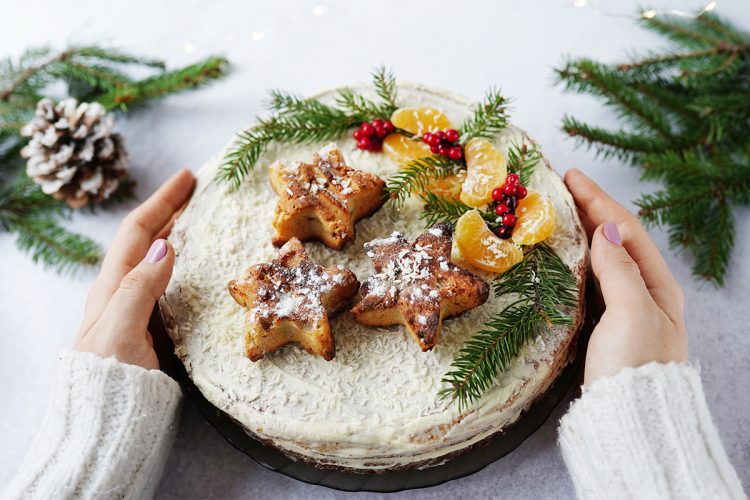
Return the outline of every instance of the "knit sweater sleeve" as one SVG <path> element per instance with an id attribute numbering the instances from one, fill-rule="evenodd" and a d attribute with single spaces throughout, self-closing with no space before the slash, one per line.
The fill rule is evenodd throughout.
<path id="1" fill-rule="evenodd" d="M 594 382 L 571 407 L 561 421 L 559 429 L 559 443 L 579 497 L 584 499 L 659 498 L 703 499 L 708 498 L 745 499 L 740 482 L 726 455 L 708 409 L 698 372 L 694 367 L 683 364 L 650 364 L 633 369 L 624 369 L 616 375 Z"/>
<path id="2" fill-rule="evenodd" d="M 3 497 L 8 499 L 33 498 L 151 498 L 157 485 L 175 432 L 177 411 L 181 394 L 178 384 L 164 373 L 122 363 L 113 358 L 103 359 L 94 354 L 67 350 L 62 355 L 47 413 L 17 474 Z"/>

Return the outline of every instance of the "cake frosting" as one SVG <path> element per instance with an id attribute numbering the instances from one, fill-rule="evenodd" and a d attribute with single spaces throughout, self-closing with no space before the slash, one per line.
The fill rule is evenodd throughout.
<path id="1" fill-rule="evenodd" d="M 508 303 L 510 297 L 491 297 L 484 305 L 443 323 L 440 342 L 430 351 L 423 353 L 403 326 L 376 328 L 358 324 L 348 311 L 331 320 L 337 353 L 330 362 L 310 355 L 296 346 L 287 346 L 255 363 L 246 358 L 243 342 L 244 311 L 227 292 L 227 283 L 251 265 L 272 260 L 279 251 L 271 244 L 272 224 L 277 197 L 269 185 L 267 166 L 275 162 L 290 164 L 311 158 L 325 143 L 305 145 L 271 144 L 236 191 L 213 181 L 225 152 L 220 152 L 200 169 L 195 194 L 169 236 L 177 255 L 172 279 L 160 305 L 168 331 L 190 377 L 207 399 L 238 422 L 249 434 L 294 457 L 321 466 L 363 472 L 378 472 L 434 465 L 482 441 L 516 420 L 551 384 L 573 355 L 573 344 L 581 322 L 582 306 L 572 312 L 573 327 L 556 327 L 528 344 L 481 399 L 460 412 L 457 403 L 438 397 L 442 379 L 463 344 Z M 324 266 L 343 265 L 364 281 L 372 269 L 363 244 L 399 232 L 411 240 L 426 229 L 419 217 L 423 204 L 413 197 L 400 210 L 390 203 L 357 224 L 355 240 L 339 252 L 313 242 L 304 245 L 311 259 Z M 557 226 L 548 243 L 577 276 L 582 298 L 587 255 L 586 240 L 571 197 L 559 176 L 545 162 L 537 167 L 528 187 L 549 196 L 557 213 Z M 471 113 L 472 102 L 464 97 L 418 85 L 400 84 L 398 89 L 401 106 L 432 106 L 442 110 L 457 125 Z M 335 140 L 349 166 L 387 178 L 399 169 L 385 155 L 362 152 L 348 135 Z M 492 141 L 504 153 L 514 141 L 532 140 L 512 124 Z M 349 87 L 365 95 L 375 95 L 370 85 Z M 336 90 L 317 95 L 321 100 L 333 102 Z M 489 282 L 494 276 L 477 273 Z"/>

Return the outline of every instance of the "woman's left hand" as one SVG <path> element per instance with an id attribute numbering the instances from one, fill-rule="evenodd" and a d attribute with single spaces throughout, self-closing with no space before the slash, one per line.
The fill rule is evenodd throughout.
<path id="1" fill-rule="evenodd" d="M 101 271 L 90 291 L 86 303 L 83 322 L 75 343 L 75 348 L 80 351 L 92 352 L 102 357 L 114 357 L 122 362 L 140 366 L 147 369 L 159 369 L 159 364 L 147 325 L 156 300 L 163 294 L 170 279 L 175 257 L 174 250 L 164 238 L 169 234 L 174 217 L 189 199 L 195 184 L 194 175 L 188 170 L 182 170 L 176 174 L 140 206 L 131 212 L 122 222 L 114 241 L 103 262 Z"/>

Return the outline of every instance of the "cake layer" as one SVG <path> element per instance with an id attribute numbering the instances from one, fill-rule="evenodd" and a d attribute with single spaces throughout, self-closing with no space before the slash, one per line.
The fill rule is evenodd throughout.
<path id="1" fill-rule="evenodd" d="M 403 327 L 375 328 L 360 325 L 348 311 L 331 321 L 337 354 L 331 362 L 312 356 L 295 346 L 286 347 L 255 363 L 246 358 L 243 343 L 244 310 L 230 297 L 225 285 L 252 264 L 270 261 L 279 251 L 271 244 L 273 214 L 277 199 L 269 184 L 267 166 L 276 161 L 287 163 L 309 160 L 321 144 L 304 145 L 272 144 L 238 190 L 232 192 L 212 181 L 224 155 L 222 151 L 200 169 L 196 191 L 182 216 L 177 221 L 170 237 L 177 256 L 173 277 L 160 305 L 178 355 L 198 388 L 210 402 L 230 415 L 252 435 L 293 456 L 323 466 L 364 472 L 402 469 L 435 464 L 487 438 L 515 420 L 547 388 L 571 358 L 573 342 L 580 325 L 582 307 L 573 312 L 574 327 L 556 329 L 528 344 L 482 399 L 460 413 L 454 402 L 438 398 L 441 381 L 462 345 L 508 302 L 492 296 L 484 305 L 444 322 L 440 341 L 432 351 L 423 352 Z M 371 217 L 357 223 L 355 241 L 339 252 L 318 243 L 304 244 L 311 258 L 324 266 L 340 264 L 352 270 L 361 281 L 372 271 L 363 247 L 364 243 L 399 231 L 411 240 L 425 229 L 419 218 L 422 203 L 414 197 L 399 210 L 389 203 Z M 560 177 L 546 163 L 538 165 L 528 188 L 547 194 L 554 204 L 558 224 L 548 243 L 578 277 L 581 298 L 587 258 L 586 240 L 572 200 Z M 432 106 L 442 109 L 455 126 L 470 114 L 472 102 L 460 96 L 418 85 L 399 85 L 399 103 L 403 106 Z M 336 140 L 349 166 L 387 178 L 399 169 L 385 155 L 359 151 L 349 135 Z M 530 140 L 520 129 L 510 125 L 493 142 L 504 153 L 514 141 Z M 356 93 L 375 94 L 370 86 L 353 86 Z M 317 97 L 332 101 L 336 91 L 327 91 Z"/>

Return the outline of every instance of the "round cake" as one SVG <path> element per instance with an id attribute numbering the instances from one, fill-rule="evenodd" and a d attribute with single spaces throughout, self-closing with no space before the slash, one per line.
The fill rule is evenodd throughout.
<path id="1" fill-rule="evenodd" d="M 251 265 L 272 261 L 280 252 L 272 244 L 272 222 L 278 198 L 269 184 L 268 166 L 275 162 L 308 161 L 325 143 L 302 145 L 271 143 L 236 191 L 213 180 L 226 152 L 220 152 L 200 169 L 195 193 L 169 236 L 177 255 L 173 276 L 160 305 L 165 324 L 189 376 L 208 401 L 231 416 L 247 433 L 292 457 L 319 466 L 357 472 L 380 472 L 419 468 L 439 464 L 488 439 L 516 420 L 545 391 L 575 355 L 575 342 L 582 320 L 584 279 L 587 265 L 587 242 L 571 197 L 558 174 L 545 161 L 535 169 L 527 187 L 550 197 L 557 217 L 556 229 L 546 242 L 578 279 L 579 307 L 568 311 L 573 319 L 571 327 L 555 327 L 527 344 L 480 399 L 461 410 L 454 400 L 440 398 L 441 380 L 463 345 L 512 299 L 492 295 L 483 305 L 443 322 L 439 343 L 431 350 L 423 352 L 403 326 L 376 328 L 358 323 L 348 310 L 331 320 L 336 355 L 330 362 L 290 344 L 254 363 L 247 357 L 244 343 L 245 310 L 227 293 L 227 284 Z M 344 265 L 362 281 L 373 271 L 363 244 L 399 232 L 411 240 L 426 229 L 419 216 L 425 202 L 413 197 L 400 207 L 388 202 L 375 214 L 356 223 L 356 239 L 339 252 L 314 241 L 304 243 L 311 259 L 323 266 Z M 399 105 L 412 107 L 429 106 L 440 109 L 455 124 L 469 116 L 474 102 L 461 96 L 419 85 L 399 84 Z M 349 166 L 387 179 L 400 168 L 385 155 L 361 151 L 347 134 L 335 140 Z M 515 140 L 532 140 L 511 124 L 493 139 L 494 145 L 504 154 Z M 358 85 L 349 88 L 365 96 L 375 95 L 372 86 Z M 324 102 L 334 102 L 335 89 L 315 96 Z M 471 270 L 491 284 L 494 275 Z"/>

